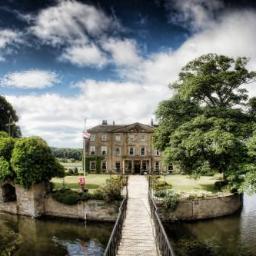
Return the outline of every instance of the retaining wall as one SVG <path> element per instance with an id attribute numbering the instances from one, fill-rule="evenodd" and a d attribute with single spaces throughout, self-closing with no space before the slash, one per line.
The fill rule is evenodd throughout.
<path id="1" fill-rule="evenodd" d="M 243 200 L 242 195 L 236 194 L 231 194 L 229 195 L 207 198 L 192 200 L 183 200 L 179 202 L 175 211 L 167 210 L 162 207 L 160 201 L 155 201 L 158 207 L 158 211 L 160 216 L 163 221 L 167 221 L 190 220 L 196 220 L 213 218 L 225 216 L 233 214 L 241 209 Z"/>

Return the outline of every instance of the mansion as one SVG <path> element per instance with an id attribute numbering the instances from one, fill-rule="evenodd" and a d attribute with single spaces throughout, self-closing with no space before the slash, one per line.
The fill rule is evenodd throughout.
<path id="1" fill-rule="evenodd" d="M 147 125 L 139 123 L 135 123 L 127 125 L 117 125 L 114 123 L 110 125 L 104 120 L 101 125 L 95 126 L 87 131 L 90 135 L 89 144 L 88 142 L 85 149 L 86 159 L 86 163 L 85 165 L 87 170 L 93 172 L 114 172 L 126 174 L 131 174 L 156 173 L 160 172 L 163 168 L 160 157 L 160 152 L 153 148 L 152 140 L 154 128 L 153 124 L 151 125 Z"/>

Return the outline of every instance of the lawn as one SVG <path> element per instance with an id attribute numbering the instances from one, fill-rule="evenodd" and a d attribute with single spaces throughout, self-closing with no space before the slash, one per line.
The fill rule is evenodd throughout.
<path id="1" fill-rule="evenodd" d="M 174 190 L 178 192 L 178 193 L 182 192 L 197 193 L 209 192 L 213 193 L 217 192 L 214 186 L 215 182 L 221 179 L 221 175 L 211 176 L 203 176 L 197 179 L 191 178 L 190 176 L 184 175 L 178 175 L 173 174 L 163 177 L 161 177 L 161 179 L 172 185 Z"/>
<path id="2" fill-rule="evenodd" d="M 85 178 L 85 183 L 86 183 L 85 187 L 91 190 L 96 189 L 100 186 L 105 184 L 106 180 L 106 179 L 110 178 L 110 175 L 104 174 L 87 174 Z M 64 181 L 65 187 L 67 187 L 73 189 L 79 189 L 80 187 L 78 181 L 79 181 L 79 177 L 82 177 L 82 175 L 78 176 L 66 176 L 64 177 Z M 54 178 L 51 180 L 54 184 L 54 187 L 57 188 L 62 188 L 63 186 L 63 179 L 61 178 Z"/>

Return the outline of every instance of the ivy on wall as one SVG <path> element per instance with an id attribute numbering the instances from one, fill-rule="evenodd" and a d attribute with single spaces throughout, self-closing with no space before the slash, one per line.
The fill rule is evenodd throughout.
<path id="1" fill-rule="evenodd" d="M 86 168 L 86 170 L 89 172 L 93 172 L 100 173 L 102 171 L 101 168 L 101 161 L 105 159 L 104 158 L 103 156 L 87 156 L 86 159 L 86 164 L 85 162 Z M 96 170 L 90 170 L 90 163 L 91 161 L 95 161 L 96 163 Z"/>

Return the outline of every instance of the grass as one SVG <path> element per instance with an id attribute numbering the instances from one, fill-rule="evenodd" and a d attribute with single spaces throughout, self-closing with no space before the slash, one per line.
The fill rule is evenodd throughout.
<path id="1" fill-rule="evenodd" d="M 111 175 L 103 174 L 87 174 L 85 178 L 85 184 L 86 182 L 85 188 L 87 188 L 91 190 L 97 189 L 100 186 L 104 185 L 106 181 L 110 176 Z M 82 177 L 80 176 L 66 176 L 65 175 L 64 180 L 65 187 L 76 190 L 80 188 L 78 181 L 79 177 Z M 54 184 L 54 187 L 58 189 L 63 187 L 63 179 L 61 178 L 54 178 L 51 180 Z"/>
<path id="2" fill-rule="evenodd" d="M 172 185 L 174 190 L 179 193 L 181 192 L 198 193 L 209 192 L 214 193 L 219 192 L 215 189 L 214 184 L 215 182 L 221 179 L 221 175 L 211 176 L 203 176 L 197 179 L 191 178 L 190 176 L 184 175 L 178 175 L 173 174 L 164 177 L 161 177 L 161 179 L 166 181 L 167 183 Z"/>

